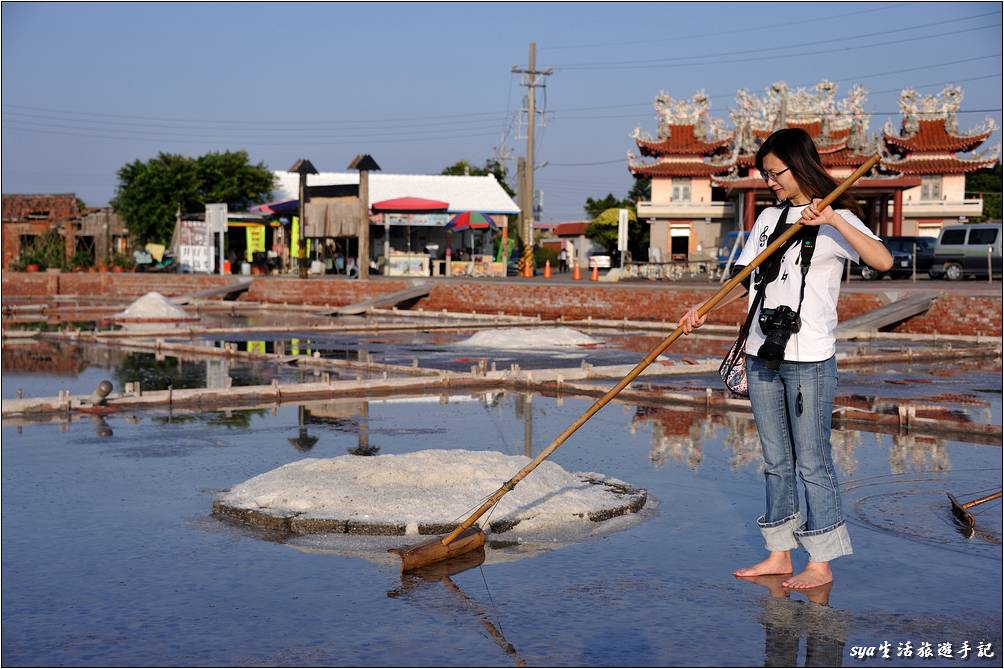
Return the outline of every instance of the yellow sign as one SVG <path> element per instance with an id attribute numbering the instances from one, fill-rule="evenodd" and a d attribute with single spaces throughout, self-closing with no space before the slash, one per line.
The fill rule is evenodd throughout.
<path id="1" fill-rule="evenodd" d="M 292 218 L 291 235 L 289 247 L 290 247 L 290 256 L 294 258 L 298 258 L 302 256 L 299 244 L 299 217 L 295 216 Z"/>
<path id="2" fill-rule="evenodd" d="M 246 227 L 246 240 L 247 244 L 246 253 L 246 260 L 250 263 L 253 259 L 253 252 L 265 252 L 265 225 L 255 225 Z"/>

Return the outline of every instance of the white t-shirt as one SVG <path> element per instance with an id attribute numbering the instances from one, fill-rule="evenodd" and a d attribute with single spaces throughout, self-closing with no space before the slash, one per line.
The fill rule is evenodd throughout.
<path id="1" fill-rule="evenodd" d="M 789 338 L 783 358 L 788 361 L 817 362 L 828 360 L 835 352 L 835 332 L 837 324 L 837 306 L 845 259 L 856 262 L 859 255 L 833 225 L 820 225 L 806 280 L 800 316 L 801 330 Z M 784 255 L 777 278 L 766 286 L 761 308 L 775 308 L 780 305 L 787 305 L 794 311 L 798 310 L 802 278 L 800 266 L 801 254 L 801 242 L 791 246 Z M 770 206 L 759 215 L 737 261 L 736 265 L 748 265 L 767 245 L 768 240 L 777 223 L 783 208 Z M 747 354 L 756 355 L 765 338 L 759 325 L 757 312 L 752 321 L 745 350 Z M 873 239 L 880 240 L 849 210 L 841 209 L 836 212 L 852 225 Z M 787 223 L 792 224 L 799 220 L 804 206 L 793 207 L 788 212 Z M 757 268 L 750 278 L 755 282 L 761 270 Z M 753 301 L 753 284 L 751 284 L 749 306 Z"/>

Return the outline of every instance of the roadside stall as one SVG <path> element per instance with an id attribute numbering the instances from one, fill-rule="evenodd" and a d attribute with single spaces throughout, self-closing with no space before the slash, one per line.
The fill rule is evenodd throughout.
<path id="1" fill-rule="evenodd" d="M 506 262 L 498 261 L 494 252 L 494 237 L 499 228 L 492 216 L 474 211 L 469 211 L 455 215 L 446 225 L 450 263 L 449 276 L 506 277 Z M 455 244 L 454 232 L 459 233 L 459 246 Z"/>
<path id="2" fill-rule="evenodd" d="M 413 197 L 402 197 L 375 202 L 371 206 L 372 216 L 371 221 L 382 228 L 383 254 L 377 260 L 385 276 L 422 276 L 439 275 L 443 274 L 442 263 L 445 252 L 447 234 L 445 230 L 450 217 L 446 212 L 449 202 Z"/>

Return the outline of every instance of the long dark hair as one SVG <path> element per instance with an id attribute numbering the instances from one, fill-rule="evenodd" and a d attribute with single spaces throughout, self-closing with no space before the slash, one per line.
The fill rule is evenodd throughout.
<path id="1" fill-rule="evenodd" d="M 803 194 L 810 198 L 823 198 L 839 185 L 823 167 L 819 154 L 811 137 L 806 131 L 799 128 L 783 128 L 772 133 L 762 144 L 756 154 L 755 163 L 758 170 L 763 170 L 763 158 L 771 152 L 790 169 Z M 862 212 L 859 203 L 845 192 L 833 202 L 832 207 L 847 209 L 860 216 Z"/>

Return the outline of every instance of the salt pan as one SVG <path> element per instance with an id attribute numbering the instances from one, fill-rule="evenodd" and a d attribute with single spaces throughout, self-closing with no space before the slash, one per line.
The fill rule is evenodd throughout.
<path id="1" fill-rule="evenodd" d="M 454 346 L 477 347 L 516 350 L 531 349 L 547 349 L 597 345 L 603 342 L 576 330 L 566 327 L 542 327 L 538 328 L 508 328 L 483 330 L 464 340 L 455 343 Z"/>
<path id="2" fill-rule="evenodd" d="M 217 496 L 213 506 L 218 515 L 247 518 L 288 519 L 295 533 L 332 532 L 333 523 L 354 524 L 378 534 L 416 532 L 424 525 L 428 533 L 437 533 L 467 517 L 478 505 L 531 460 L 524 456 L 511 456 L 491 451 L 427 450 L 407 454 L 366 457 L 344 456 L 327 459 L 304 459 L 257 476 Z M 587 524 L 638 510 L 646 503 L 646 493 L 624 482 L 593 473 L 570 473 L 552 461 L 544 461 L 478 522 L 498 533 L 518 528 L 520 532 L 559 528 L 571 524 Z"/>

